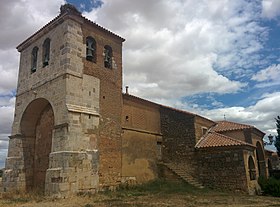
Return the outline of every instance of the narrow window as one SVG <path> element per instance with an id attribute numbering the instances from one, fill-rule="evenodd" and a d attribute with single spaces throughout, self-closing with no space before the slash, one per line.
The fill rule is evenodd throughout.
<path id="1" fill-rule="evenodd" d="M 48 64 L 49 66 L 50 52 L 50 39 L 48 38 L 44 41 L 43 46 L 43 67 L 47 66 Z"/>
<path id="2" fill-rule="evenodd" d="M 162 142 L 161 141 L 157 141 L 157 158 L 158 160 L 162 160 Z"/>
<path id="3" fill-rule="evenodd" d="M 95 63 L 96 63 L 96 40 L 95 42 L 94 38 L 90 37 L 87 37 L 86 40 L 86 59 Z"/>
<path id="4" fill-rule="evenodd" d="M 207 133 L 208 129 L 206 127 L 202 127 L 202 135 L 205 135 Z"/>
<path id="5" fill-rule="evenodd" d="M 104 67 L 108 68 L 112 68 L 112 48 L 110 46 L 106 45 L 104 48 Z"/>
<path id="6" fill-rule="evenodd" d="M 31 73 L 32 73 L 36 72 L 37 66 L 37 61 L 38 51 L 38 47 L 34 47 L 31 54 Z"/>

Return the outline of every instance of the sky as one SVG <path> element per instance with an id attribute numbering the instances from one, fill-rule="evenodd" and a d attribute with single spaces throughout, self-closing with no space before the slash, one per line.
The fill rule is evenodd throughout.
<path id="1" fill-rule="evenodd" d="M 126 39 L 123 46 L 123 56 L 124 86 L 128 85 L 130 94 L 162 104 L 193 112 L 214 120 L 226 120 L 253 125 L 267 134 L 276 135 L 275 119 L 280 113 L 280 0 L 274 0 L 140 0 L 68 0 L 68 3 L 74 4 L 84 16 Z M 14 48 L 59 14 L 59 7 L 66 2 L 62 0 L 0 0 L 0 7 L 0 113 L 0 167 L 3 167 L 8 147 L 8 137 L 11 133 L 19 65 L 19 52 Z"/>

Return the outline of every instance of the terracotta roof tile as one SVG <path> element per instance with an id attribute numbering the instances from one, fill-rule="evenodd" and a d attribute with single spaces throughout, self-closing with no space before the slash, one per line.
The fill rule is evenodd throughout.
<path id="1" fill-rule="evenodd" d="M 218 147 L 222 147 L 239 146 L 246 146 L 255 147 L 252 145 L 247 143 L 224 135 L 214 132 L 210 132 L 203 137 L 202 137 L 196 145 L 195 147 L 198 148 L 203 148 Z"/>
<path id="2" fill-rule="evenodd" d="M 243 124 L 227 121 L 218 121 L 216 125 L 213 127 L 211 131 L 218 132 L 228 131 L 237 130 L 247 129 L 254 128 L 254 127 L 249 125 Z"/>

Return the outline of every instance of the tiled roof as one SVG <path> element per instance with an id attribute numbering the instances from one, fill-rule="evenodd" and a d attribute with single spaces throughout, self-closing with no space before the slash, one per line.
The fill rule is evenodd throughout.
<path id="1" fill-rule="evenodd" d="M 246 146 L 255 147 L 252 145 L 247 143 L 224 135 L 214 132 L 210 132 L 203 137 L 202 137 L 196 145 L 195 147 L 198 148 L 203 148 L 218 147 L 222 147 L 239 146 Z"/>
<path id="2" fill-rule="evenodd" d="M 218 132 L 229 131 L 236 130 L 240 130 L 254 128 L 254 127 L 249 125 L 243 124 L 227 121 L 217 121 L 217 124 L 213 127 L 211 131 Z"/>

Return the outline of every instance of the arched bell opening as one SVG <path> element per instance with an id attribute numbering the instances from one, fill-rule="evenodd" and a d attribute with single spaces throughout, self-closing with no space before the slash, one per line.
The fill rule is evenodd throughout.
<path id="1" fill-rule="evenodd" d="M 265 158 L 262 146 L 261 146 L 260 142 L 257 142 L 256 147 L 257 164 L 258 168 L 258 174 L 259 176 L 263 176 L 266 177 L 266 169 Z"/>

